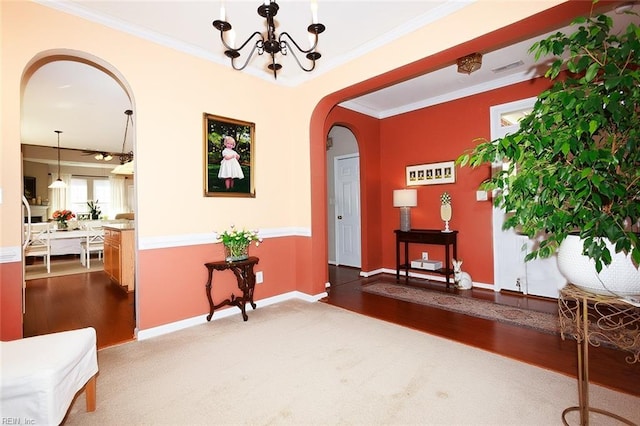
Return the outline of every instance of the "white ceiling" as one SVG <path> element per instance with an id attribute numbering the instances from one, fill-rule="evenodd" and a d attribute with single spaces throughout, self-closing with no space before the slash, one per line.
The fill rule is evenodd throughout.
<path id="1" fill-rule="evenodd" d="M 62 130 L 61 143 L 62 148 L 116 152 L 122 152 L 126 118 L 124 111 L 133 108 L 123 89 L 108 75 L 81 62 L 60 61 L 47 64 L 36 71 L 26 85 L 23 104 L 22 137 L 25 144 L 55 146 L 57 141 L 54 130 Z M 283 66 L 276 81 L 266 67 L 268 55 L 256 56 L 244 71 L 276 84 L 292 86 L 313 78 L 417 28 L 471 4 L 471 0 L 384 1 L 342 0 L 319 0 L 318 20 L 328 28 L 320 37 L 317 50 L 323 54 L 312 73 L 301 72 L 291 54 L 278 60 Z M 218 31 L 210 24 L 219 17 L 221 1 L 92 1 L 80 0 L 50 1 L 38 0 L 43 4 L 227 66 L 230 61 L 224 55 Z M 375 117 L 382 118 L 531 78 L 535 75 L 533 57 L 526 52 L 534 40 L 529 40 L 492 52 L 484 52 L 482 69 L 469 75 L 457 73 L 453 65 L 392 87 L 345 102 L 343 106 Z M 309 44 L 306 29 L 311 20 L 310 1 L 279 0 L 280 10 L 276 18 L 279 31 L 287 31 L 301 45 Z M 225 0 L 226 17 L 237 33 L 237 45 L 252 32 L 264 29 L 264 20 L 255 12 L 262 2 L 258 0 Z M 523 63 L 501 72 L 494 70 L 519 62 Z M 128 137 L 123 151 L 132 150 L 131 141 Z"/>

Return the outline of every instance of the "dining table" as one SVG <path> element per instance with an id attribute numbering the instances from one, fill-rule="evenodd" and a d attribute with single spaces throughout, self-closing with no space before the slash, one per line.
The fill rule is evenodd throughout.
<path id="1" fill-rule="evenodd" d="M 65 230 L 57 229 L 51 231 L 50 238 L 51 256 L 74 254 L 81 254 L 81 242 L 86 239 L 88 230 L 84 229 L 79 229 Z"/>

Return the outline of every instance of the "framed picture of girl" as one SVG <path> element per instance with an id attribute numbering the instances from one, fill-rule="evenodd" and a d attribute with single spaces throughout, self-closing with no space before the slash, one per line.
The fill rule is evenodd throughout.
<path id="1" fill-rule="evenodd" d="M 253 170 L 254 158 L 254 148 L 255 124 L 239 120 L 203 113 L 204 139 L 204 197 L 211 197 L 221 196 L 228 197 L 255 197 L 254 176 Z"/>

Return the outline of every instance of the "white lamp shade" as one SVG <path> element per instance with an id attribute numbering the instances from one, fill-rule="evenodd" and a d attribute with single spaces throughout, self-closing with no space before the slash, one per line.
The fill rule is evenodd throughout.
<path id="1" fill-rule="evenodd" d="M 112 174 L 125 175 L 133 175 L 134 173 L 134 160 L 132 160 L 128 162 L 121 165 L 116 166 L 111 172 Z"/>
<path id="2" fill-rule="evenodd" d="M 53 189 L 57 189 L 66 188 L 66 184 L 59 178 L 53 182 L 48 187 L 48 188 Z"/>
<path id="3" fill-rule="evenodd" d="M 393 190 L 393 207 L 413 207 L 417 206 L 417 189 L 402 189 L 400 190 Z"/>

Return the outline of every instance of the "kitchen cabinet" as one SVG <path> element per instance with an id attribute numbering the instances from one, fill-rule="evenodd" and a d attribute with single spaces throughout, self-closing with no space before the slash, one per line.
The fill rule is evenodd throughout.
<path id="1" fill-rule="evenodd" d="M 134 230 L 131 225 L 121 225 L 117 224 L 104 226 L 104 269 L 112 281 L 120 286 L 126 291 L 131 292 L 135 290 L 135 257 Z"/>

